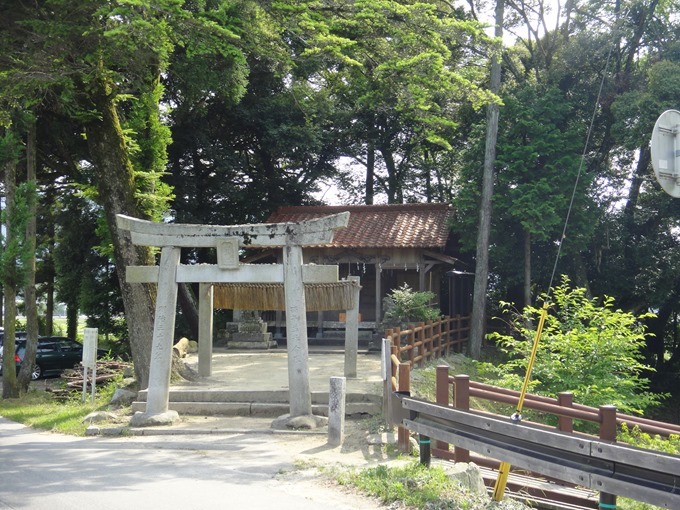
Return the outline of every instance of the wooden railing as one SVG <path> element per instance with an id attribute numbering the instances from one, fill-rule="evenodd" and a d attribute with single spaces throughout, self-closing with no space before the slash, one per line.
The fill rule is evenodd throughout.
<path id="1" fill-rule="evenodd" d="M 596 408 L 574 403 L 572 393 L 560 393 L 557 399 L 529 394 L 525 396 L 523 407 L 550 414 L 556 416 L 558 420 L 557 429 L 564 432 L 573 432 L 573 419 L 599 424 L 599 439 L 616 442 L 617 426 L 625 423 L 629 428 L 638 427 L 641 431 L 666 437 L 673 434 L 680 435 L 680 426 L 651 420 L 618 412 L 615 406 L 602 406 Z M 450 376 L 448 366 L 438 366 L 436 370 L 436 403 L 464 410 L 470 410 L 470 398 L 474 397 L 494 402 L 516 406 L 519 400 L 520 392 L 473 381 L 466 375 Z M 447 443 L 437 442 L 432 453 L 437 456 L 454 460 L 458 462 L 469 462 L 469 451 L 456 447 L 452 454 Z"/>
<path id="2" fill-rule="evenodd" d="M 405 331 L 398 328 L 385 330 L 385 338 L 390 350 L 390 372 L 391 390 L 403 393 L 410 393 L 410 371 L 416 364 L 421 365 L 427 360 L 447 355 L 451 352 L 461 352 L 468 342 L 470 316 L 457 316 L 451 317 L 445 316 L 436 321 L 430 321 L 409 326 Z M 408 429 L 398 426 L 398 449 L 405 452 L 410 450 Z M 408 357 L 408 361 L 402 360 Z"/>
<path id="3" fill-rule="evenodd" d="M 385 330 L 385 336 L 397 350 L 396 354 L 399 360 L 404 362 L 406 357 L 413 367 L 422 365 L 426 361 L 449 354 L 451 352 L 462 352 L 468 341 L 470 326 L 470 316 L 458 316 L 450 317 L 446 316 L 434 321 L 423 322 L 413 325 L 404 330 L 397 328 Z"/>

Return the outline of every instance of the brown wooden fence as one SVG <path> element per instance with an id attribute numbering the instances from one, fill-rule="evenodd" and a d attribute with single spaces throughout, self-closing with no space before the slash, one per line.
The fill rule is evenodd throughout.
<path id="1" fill-rule="evenodd" d="M 385 330 L 385 338 L 391 341 L 393 348 L 396 348 L 396 355 L 400 361 L 409 361 L 412 367 L 421 365 L 426 361 L 446 355 L 452 352 L 462 352 L 468 342 L 470 326 L 470 316 L 457 316 L 451 317 L 446 316 L 434 321 L 423 322 L 413 325 L 409 325 L 407 329 L 402 330 L 398 328 Z"/>
<path id="2" fill-rule="evenodd" d="M 411 325 L 405 331 L 398 328 L 385 330 L 385 337 L 389 342 L 391 351 L 390 356 L 391 365 L 390 378 L 392 391 L 410 392 L 410 371 L 417 363 L 420 367 L 425 361 L 446 355 L 452 352 L 461 352 L 467 345 L 469 334 L 470 316 L 459 316 L 451 317 L 445 316 L 436 321 Z M 406 428 L 398 427 L 398 448 L 402 451 L 408 451 L 410 447 L 409 442 L 409 433 Z"/>

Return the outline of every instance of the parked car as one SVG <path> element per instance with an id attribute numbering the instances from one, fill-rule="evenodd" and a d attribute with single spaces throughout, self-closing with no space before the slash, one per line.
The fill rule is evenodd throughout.
<path id="1" fill-rule="evenodd" d="M 31 376 L 31 380 L 36 380 L 42 377 L 50 375 L 59 375 L 63 370 L 72 368 L 77 364 L 82 361 L 83 345 L 67 337 L 51 336 L 49 337 L 40 337 L 38 341 L 35 364 Z M 17 371 L 20 369 L 25 353 L 26 347 L 26 339 L 21 339 L 16 341 L 16 350 L 15 359 Z M 96 356 L 101 357 L 107 354 L 107 351 L 98 348 Z M 2 356 L 0 352 L 0 372 L 2 369 Z"/>
<path id="2" fill-rule="evenodd" d="M 1 362 L 3 357 L 4 343 L 4 329 L 0 328 L 0 376 L 2 372 L 2 364 Z M 27 331 L 15 331 L 15 348 L 20 342 L 25 341 L 27 335 Z"/>

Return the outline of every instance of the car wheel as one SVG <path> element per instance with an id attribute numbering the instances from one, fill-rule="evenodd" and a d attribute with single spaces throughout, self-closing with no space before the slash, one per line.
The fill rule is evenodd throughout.
<path id="1" fill-rule="evenodd" d="M 31 374 L 31 380 L 35 380 L 39 379 L 42 375 L 42 369 L 40 365 L 36 364 L 33 369 L 32 373 Z"/>

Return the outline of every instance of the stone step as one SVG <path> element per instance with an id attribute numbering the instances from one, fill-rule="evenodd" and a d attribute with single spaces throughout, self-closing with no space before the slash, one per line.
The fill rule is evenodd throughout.
<path id="1" fill-rule="evenodd" d="M 289 412 L 289 404 L 285 403 L 232 402 L 169 402 L 169 409 L 177 412 L 181 415 L 216 416 L 245 416 L 274 417 L 283 415 Z M 350 417 L 355 416 L 368 415 L 372 416 L 379 414 L 382 410 L 379 404 L 368 402 L 346 403 L 346 416 Z M 328 405 L 312 404 L 312 413 L 320 416 L 328 416 Z M 146 408 L 146 402 L 136 400 L 131 407 L 133 412 L 144 412 Z"/>
<path id="2" fill-rule="evenodd" d="M 176 411 L 180 414 L 195 415 L 256 416 L 279 416 L 289 411 L 289 396 L 287 390 L 277 391 L 217 390 L 191 390 L 176 389 L 170 390 L 169 399 L 169 409 Z M 374 415 L 382 413 L 382 400 L 380 396 L 371 394 L 347 393 L 346 398 L 346 416 L 354 416 L 363 414 Z M 311 397 L 313 414 L 328 416 L 328 392 L 312 392 Z M 144 411 L 146 407 L 146 399 L 147 393 L 144 389 L 138 393 L 137 401 L 133 402 L 132 411 Z"/>

